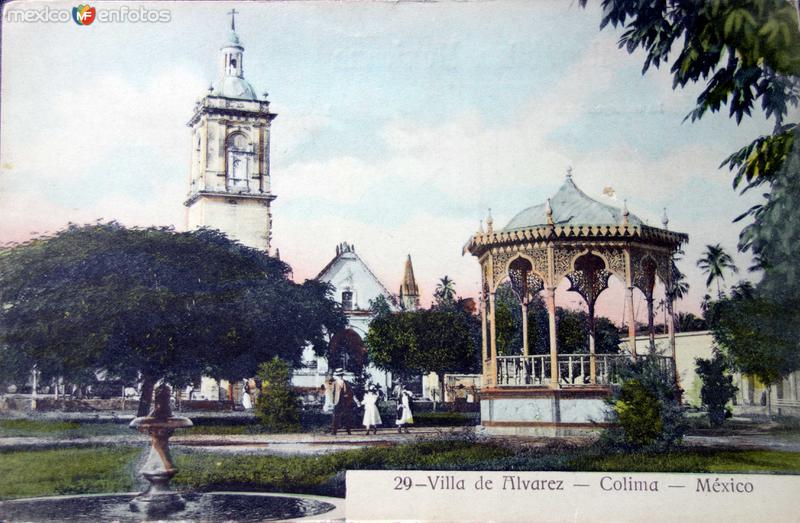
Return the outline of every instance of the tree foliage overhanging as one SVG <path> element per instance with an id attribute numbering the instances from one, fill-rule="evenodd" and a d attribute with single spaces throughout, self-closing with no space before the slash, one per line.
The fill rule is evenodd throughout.
<path id="1" fill-rule="evenodd" d="M 608 25 L 624 28 L 618 45 L 631 53 L 641 48 L 645 51 L 643 74 L 652 66 L 657 68 L 673 59 L 671 67 L 674 88 L 701 81 L 707 82 L 697 99 L 697 106 L 686 116 L 693 121 L 702 118 L 708 111 L 717 112 L 727 105 L 731 116 L 738 123 L 760 105 L 766 117 L 775 119 L 772 135 L 761 136 L 726 159 L 723 163 L 735 171 L 734 188 L 744 182 L 750 186 L 772 181 L 778 174 L 792 148 L 798 122 L 784 122 L 791 109 L 797 106 L 800 93 L 800 35 L 795 5 L 785 0 L 714 0 L 700 1 L 666 0 L 643 2 L 639 0 L 602 0 L 603 14 L 601 29 Z M 584 7 L 588 0 L 579 0 Z"/>
<path id="2" fill-rule="evenodd" d="M 127 380 L 164 378 L 178 386 L 203 375 L 231 379 L 255 375 L 259 364 L 277 355 L 296 365 L 307 342 L 323 351 L 326 333 L 343 327 L 345 319 L 338 305 L 330 298 L 328 285 L 313 281 L 297 284 L 288 279 L 289 266 L 277 259 L 228 239 L 218 231 L 207 229 L 178 233 L 169 228 L 126 228 L 114 222 L 83 226 L 72 225 L 53 236 L 40 238 L 0 251 L 0 367 L 8 380 L 23 378 L 35 364 L 45 378 L 62 376 L 76 383 L 91 381 L 97 368 Z"/>
<path id="3" fill-rule="evenodd" d="M 696 107 L 686 116 L 693 121 L 728 106 L 729 114 L 737 123 L 758 110 L 774 122 L 773 133 L 757 138 L 728 157 L 720 164 L 734 170 L 733 187 L 747 189 L 766 183 L 775 194 L 766 205 L 756 205 L 738 219 L 751 215 L 753 223 L 745 227 L 740 238 L 740 250 L 752 249 L 757 258 L 769 264 L 770 231 L 773 220 L 788 209 L 781 203 L 799 187 L 797 168 L 786 169 L 789 158 L 798 156 L 798 122 L 786 120 L 796 116 L 800 90 L 800 35 L 798 6 L 786 0 L 713 0 L 701 1 L 661 0 L 654 2 L 635 0 L 603 0 L 602 28 L 608 25 L 624 28 L 618 44 L 630 53 L 642 48 L 645 53 L 643 75 L 651 66 L 657 68 L 672 60 L 673 89 L 692 83 L 705 81 L 705 87 L 696 100 Z M 584 7 L 588 0 L 579 0 Z"/>

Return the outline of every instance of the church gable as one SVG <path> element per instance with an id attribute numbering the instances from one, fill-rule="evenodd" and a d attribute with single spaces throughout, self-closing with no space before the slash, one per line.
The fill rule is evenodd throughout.
<path id="1" fill-rule="evenodd" d="M 356 253 L 353 246 L 346 243 L 337 246 L 336 255 L 320 273 L 317 277 L 317 280 L 331 284 L 334 288 L 334 299 L 343 305 L 346 310 L 368 310 L 370 301 L 382 295 L 391 301 L 391 294 L 376 276 Z"/>

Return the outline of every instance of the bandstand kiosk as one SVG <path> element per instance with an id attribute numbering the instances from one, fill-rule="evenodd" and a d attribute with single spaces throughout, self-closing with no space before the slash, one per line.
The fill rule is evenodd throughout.
<path id="1" fill-rule="evenodd" d="M 570 170 L 561 188 L 544 203 L 527 208 L 516 215 L 505 228 L 495 231 L 490 214 L 485 232 L 482 226 L 469 240 L 463 249 L 478 258 L 481 269 L 482 372 L 481 425 L 490 434 L 568 435 L 609 425 L 611 421 L 607 400 L 617 379 L 617 370 L 624 360 L 647 354 L 658 361 L 668 379 L 676 379 L 674 321 L 667 321 L 669 346 L 660 353 L 656 350 L 654 324 L 654 291 L 657 278 L 663 283 L 668 317 L 673 317 L 671 293 L 674 254 L 688 238 L 686 234 L 670 231 L 665 213 L 661 228 L 649 226 L 630 212 L 593 200 L 574 184 Z M 596 354 L 594 335 L 595 302 L 613 275 L 624 284 L 626 319 L 628 330 L 627 352 L 620 354 Z M 571 291 L 578 292 L 588 307 L 589 329 L 588 352 L 583 354 L 562 354 L 558 351 L 555 292 L 563 277 L 568 279 Z M 522 311 L 522 349 L 519 355 L 498 355 L 495 316 L 495 294 L 499 285 L 509 280 Z M 529 350 L 527 308 L 533 296 L 542 291 L 549 319 L 549 354 L 532 355 Z M 642 292 L 647 304 L 649 347 L 637 347 L 634 296 L 635 288 Z"/>

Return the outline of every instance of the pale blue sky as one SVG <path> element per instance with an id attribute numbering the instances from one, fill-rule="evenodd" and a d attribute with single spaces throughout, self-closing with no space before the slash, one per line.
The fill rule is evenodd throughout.
<path id="1" fill-rule="evenodd" d="M 70 23 L 4 23 L 2 77 L 2 170 L 0 174 L 0 241 L 20 240 L 35 232 L 56 230 L 68 222 L 115 218 L 129 225 L 183 224 L 190 136 L 186 125 L 195 102 L 219 75 L 217 54 L 230 20 L 225 14 L 233 5 L 240 12 L 236 27 L 245 47 L 244 72 L 259 93 L 266 91 L 278 116 L 273 127 L 274 244 L 300 277 L 313 277 L 343 240 L 351 243 L 391 290 L 399 286 L 405 255 L 410 252 L 426 300 L 441 276 L 450 274 L 462 295 L 474 294 L 479 276 L 476 260 L 461 256 L 460 248 L 492 206 L 497 226 L 502 226 L 520 209 L 542 201 L 560 186 L 567 165 L 573 165 L 576 183 L 591 196 L 616 206 L 626 197 L 631 211 L 656 225 L 667 206 L 673 228 L 691 234 L 683 269 L 689 273 L 693 293 L 679 308 L 696 310 L 705 285 L 694 264 L 704 244 L 720 242 L 733 253 L 739 227 L 729 222 L 756 200 L 756 195 L 740 198 L 730 188 L 731 175 L 716 168 L 725 156 L 772 126 L 756 117 L 738 127 L 724 115 L 714 115 L 697 124 L 681 123 L 699 89 L 673 92 L 666 70 L 640 75 L 642 59 L 615 48 L 619 30 L 599 30 L 600 8 L 579 9 L 574 1 L 391 3 L 291 2 L 253 3 L 143 2 L 128 5 L 171 10 L 171 23 L 97 23 L 84 27 Z M 617 190 L 617 201 L 599 196 L 606 185 Z M 44 4 L 12 3 L 11 8 L 36 8 Z M 98 10 L 123 5 L 97 2 Z M 750 263 L 747 257 L 736 256 L 742 269 Z M 51 9 L 73 5 L 50 3 Z"/>

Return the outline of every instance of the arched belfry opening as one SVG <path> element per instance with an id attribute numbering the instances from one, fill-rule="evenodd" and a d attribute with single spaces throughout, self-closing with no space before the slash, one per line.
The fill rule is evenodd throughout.
<path id="1" fill-rule="evenodd" d="M 658 361 L 667 379 L 675 379 L 675 343 L 671 296 L 665 292 L 669 348 L 660 354 L 655 346 L 654 309 L 656 282 L 660 279 L 665 290 L 669 288 L 674 254 L 688 239 L 688 235 L 668 230 L 666 218 L 662 229 L 650 226 L 628 211 L 627 205 L 617 208 L 590 198 L 575 185 L 570 170 L 560 189 L 545 202 L 525 209 L 512 218 L 506 227 L 495 231 L 491 215 L 466 244 L 464 250 L 476 256 L 481 266 L 483 358 L 482 424 L 490 430 L 516 433 L 546 429 L 561 433 L 570 429 L 595 428 L 607 418 L 606 400 L 618 377 L 617 369 L 628 359 L 636 359 L 644 354 Z M 627 351 L 619 354 L 597 354 L 595 348 L 597 299 L 608 287 L 612 275 L 624 284 L 625 323 L 628 327 Z M 588 351 L 578 355 L 559 352 L 555 290 L 565 278 L 569 283 L 568 291 L 579 294 L 588 309 Z M 508 279 L 522 309 L 523 347 L 520 355 L 498 355 L 495 322 L 495 294 L 499 285 Z M 543 298 L 548 317 L 548 354 L 530 354 L 528 346 L 527 307 L 539 292 Z M 637 347 L 634 292 L 637 288 L 644 294 L 647 304 L 649 343 L 644 353 Z"/>

